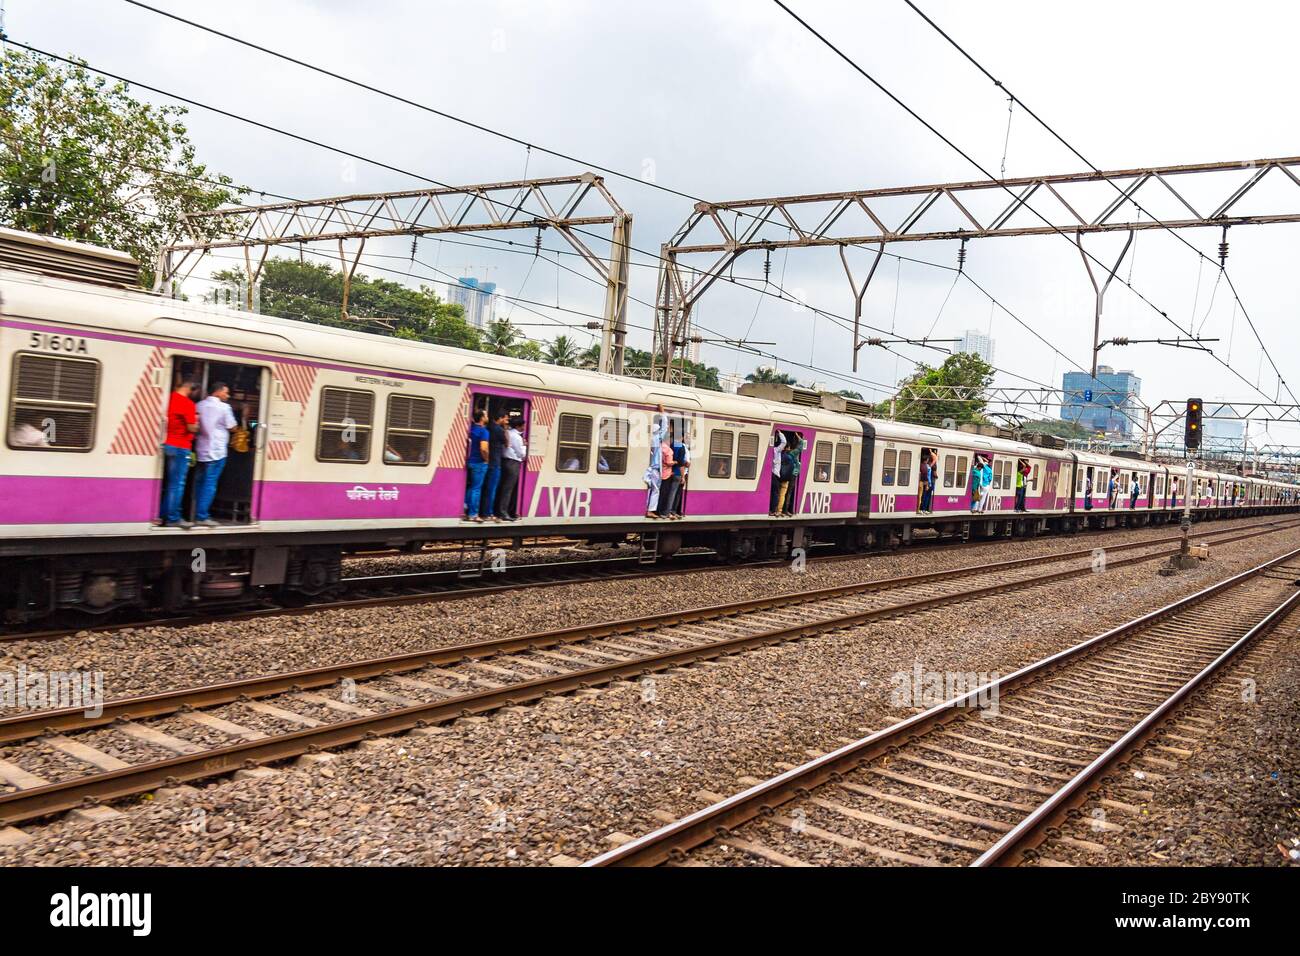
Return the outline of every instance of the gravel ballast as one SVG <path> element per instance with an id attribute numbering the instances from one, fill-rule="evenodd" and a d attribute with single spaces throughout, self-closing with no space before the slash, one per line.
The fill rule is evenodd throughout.
<path id="1" fill-rule="evenodd" d="M 124 816 L 91 829 L 67 817 L 31 829 L 33 842 L 0 852 L 5 863 L 543 864 L 560 855 L 582 859 L 610 848 L 612 834 L 644 832 L 707 803 L 700 790 L 735 793 L 744 777 L 764 778 L 912 713 L 890 701 L 894 675 L 913 670 L 1007 672 L 1299 545 L 1300 529 L 1216 547 L 1211 561 L 1181 576 L 1157 577 L 1157 561 L 768 648 L 598 691 L 589 691 L 339 752 L 334 759 L 261 777 L 222 780 L 166 798 L 123 804 Z M 625 614 L 721 601 L 728 581 L 740 595 L 792 590 L 1106 543 L 1100 535 L 944 552 L 916 553 L 814 565 L 801 577 L 785 569 L 736 569 L 655 581 L 611 582 L 523 592 L 491 607 L 485 599 L 396 610 L 336 612 L 273 622 L 279 631 L 250 643 L 250 634 L 188 635 L 182 641 L 139 647 L 134 668 L 100 647 L 82 653 L 116 663 L 118 675 L 151 690 L 184 683 L 189 666 L 261 674 L 268 659 L 299 668 L 303 654 L 356 656 L 430 645 L 433 629 L 448 642 L 465 638 L 464 623 L 478 614 L 499 633 L 608 618 L 613 600 Z M 284 632 L 317 620 L 318 635 L 309 652 Z M 238 658 L 239 644 L 257 663 Z M 204 668 L 201 681 L 218 679 Z M 1134 540 L 1133 532 L 1109 540 Z"/>

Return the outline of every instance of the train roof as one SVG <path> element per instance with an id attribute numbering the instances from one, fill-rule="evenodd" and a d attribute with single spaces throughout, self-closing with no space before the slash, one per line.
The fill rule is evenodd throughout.
<path id="1" fill-rule="evenodd" d="M 139 334 L 255 349 L 277 355 L 315 358 L 407 373 L 456 376 L 524 390 L 582 395 L 630 405 L 662 405 L 674 412 L 707 411 L 715 415 L 809 425 L 825 429 L 843 429 L 855 421 L 851 417 L 815 407 L 796 406 L 739 395 L 560 366 L 229 309 L 210 304 L 175 299 L 139 290 L 102 287 L 23 272 L 0 270 L 0 312 L 88 327 L 104 326 Z M 81 297 L 75 309 L 67 308 L 68 295 Z"/>

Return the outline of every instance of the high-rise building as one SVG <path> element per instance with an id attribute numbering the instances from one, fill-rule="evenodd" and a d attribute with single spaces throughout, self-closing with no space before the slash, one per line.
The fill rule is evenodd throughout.
<path id="1" fill-rule="evenodd" d="M 463 308 L 466 322 L 475 328 L 482 329 L 495 319 L 496 295 L 495 297 L 496 282 L 485 282 L 473 277 L 460 277 L 455 284 L 448 284 L 448 301 Z"/>
<path id="2" fill-rule="evenodd" d="M 1062 420 L 1074 422 L 1090 430 L 1122 435 L 1127 438 L 1132 432 L 1135 422 L 1140 422 L 1138 406 L 1134 400 L 1140 395 L 1141 381 L 1131 369 L 1118 372 L 1107 366 L 1098 366 L 1096 378 L 1085 372 L 1067 372 L 1063 374 L 1062 387 L 1064 393 L 1060 415 Z"/>
<path id="3" fill-rule="evenodd" d="M 744 375 L 737 373 L 720 372 L 718 376 L 719 384 L 723 391 L 733 394 L 738 393 L 740 387 L 745 383 L 746 379 Z"/>
<path id="4" fill-rule="evenodd" d="M 1218 446 L 1241 446 L 1245 435 L 1245 421 L 1239 419 L 1218 417 L 1222 415 L 1236 415 L 1235 409 L 1230 405 L 1219 403 L 1207 403 L 1204 410 L 1204 427 L 1203 434 L 1207 444 Z"/>
<path id="5" fill-rule="evenodd" d="M 962 353 L 975 354 L 987 363 L 994 364 L 995 342 L 989 335 L 976 330 L 966 330 L 963 334 L 958 350 Z"/>

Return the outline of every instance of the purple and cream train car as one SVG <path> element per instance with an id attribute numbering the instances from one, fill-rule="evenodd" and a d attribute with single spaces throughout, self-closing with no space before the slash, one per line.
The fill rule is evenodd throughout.
<path id="1" fill-rule="evenodd" d="M 606 375 L 280 319 L 153 295 L 137 289 L 135 263 L 110 250 L 0 230 L 0 390 L 6 436 L 0 454 L 0 605 L 8 619 L 35 619 L 63 610 L 102 614 L 120 607 L 175 608 L 287 593 L 321 594 L 338 582 L 344 553 L 368 548 L 415 547 L 426 541 L 557 535 L 592 541 L 638 540 L 651 559 L 686 546 L 707 546 L 728 557 L 781 553 L 813 540 L 857 548 L 908 541 L 916 528 L 983 537 L 1167 520 L 1177 514 L 1170 495 L 1178 469 L 1134 459 L 1108 458 L 849 414 L 829 396 L 776 401 Z M 160 525 L 164 424 L 170 394 L 183 381 L 227 384 L 238 424 L 213 505 L 219 528 L 184 530 Z M 528 454 L 509 507 L 518 521 L 483 525 L 464 520 L 468 426 L 479 408 L 521 419 Z M 680 521 L 646 517 L 652 427 L 660 410 L 691 454 Z M 1204 514 L 1255 513 L 1296 507 L 1290 485 L 1198 472 L 1194 502 Z M 1125 484 L 1117 507 L 1086 507 L 1080 496 L 1087 471 L 1138 478 L 1141 495 L 1133 508 Z M 779 438 L 801 450 L 790 517 L 771 515 Z M 986 507 L 976 515 L 970 508 L 970 471 L 977 456 L 989 460 L 993 477 Z M 936 489 L 929 513 L 920 513 L 920 459 L 934 453 Z M 1028 464 L 1025 511 L 1015 511 L 1016 471 Z"/>

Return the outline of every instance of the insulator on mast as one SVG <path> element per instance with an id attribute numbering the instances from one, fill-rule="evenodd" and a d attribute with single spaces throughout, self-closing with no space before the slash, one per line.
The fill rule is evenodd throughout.
<path id="1" fill-rule="evenodd" d="M 1229 249 L 1227 238 L 1228 226 L 1223 228 L 1222 240 L 1218 247 L 1218 252 L 1221 269 L 1225 268 Z"/>
<path id="2" fill-rule="evenodd" d="M 958 269 L 959 274 L 964 271 L 964 264 L 966 260 L 967 251 L 966 246 L 967 239 L 963 239 L 962 238 L 957 257 Z"/>

